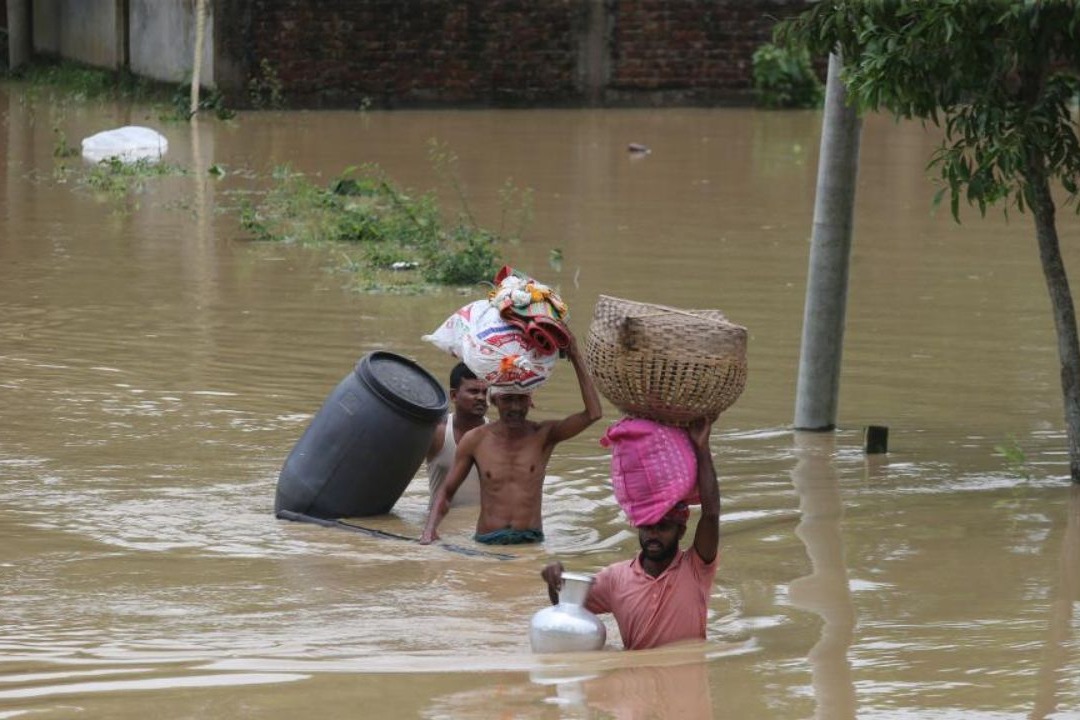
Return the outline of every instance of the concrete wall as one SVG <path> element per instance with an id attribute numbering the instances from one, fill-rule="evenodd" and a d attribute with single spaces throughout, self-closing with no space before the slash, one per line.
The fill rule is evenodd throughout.
<path id="1" fill-rule="evenodd" d="M 117 69 L 124 67 L 126 55 L 126 34 L 124 28 L 126 21 L 122 12 L 123 0 L 33 0 L 33 16 L 34 52 L 55 55 L 98 67 Z"/>
<path id="2" fill-rule="evenodd" d="M 130 11 L 130 70 L 139 75 L 166 82 L 187 83 L 191 81 L 196 34 L 196 0 L 128 0 Z M 200 86 L 212 86 L 214 77 L 213 24 L 212 12 L 207 14 L 200 80 Z"/>
<path id="3" fill-rule="evenodd" d="M 32 19 L 33 47 L 35 52 L 56 55 L 60 55 L 60 17 L 59 8 L 62 0 L 34 0 L 32 7 Z"/>

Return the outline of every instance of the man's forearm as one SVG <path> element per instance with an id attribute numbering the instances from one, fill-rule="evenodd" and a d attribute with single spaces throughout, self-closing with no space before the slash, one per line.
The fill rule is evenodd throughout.
<path id="1" fill-rule="evenodd" d="M 428 541 L 433 538 L 438 525 L 445 516 L 449 502 L 446 493 L 446 489 L 445 484 L 438 488 L 432 499 L 431 505 L 422 535 L 422 541 Z"/>
<path id="2" fill-rule="evenodd" d="M 599 395 L 575 345 L 573 352 L 569 353 L 569 358 L 575 371 L 586 412 L 592 421 L 598 420 L 602 415 L 602 408 Z"/>
<path id="3" fill-rule="evenodd" d="M 702 448 L 695 448 L 698 468 L 697 473 L 697 488 L 701 503 L 702 515 L 718 516 L 720 512 L 720 491 L 710 448 L 706 447 Z"/>

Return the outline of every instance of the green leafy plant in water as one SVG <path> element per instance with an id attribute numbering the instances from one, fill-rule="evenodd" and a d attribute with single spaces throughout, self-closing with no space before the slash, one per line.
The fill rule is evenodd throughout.
<path id="1" fill-rule="evenodd" d="M 258 70 L 248 82 L 248 94 L 252 107 L 259 109 L 278 109 L 284 106 L 284 86 L 271 62 L 266 58 L 262 58 L 259 63 Z"/>
<path id="2" fill-rule="evenodd" d="M 60 106 L 94 100 L 146 102 L 155 106 L 158 118 L 165 121 L 184 121 L 190 118 L 190 79 L 180 84 L 161 82 L 138 76 L 128 71 L 116 71 L 90 67 L 69 61 L 39 61 L 4 75 L 21 84 L 20 102 L 33 103 L 47 90 L 55 91 L 53 101 Z M 200 95 L 198 110 L 212 111 L 218 119 L 231 119 L 236 112 L 226 107 L 224 97 L 217 88 L 204 88 Z"/>
<path id="3" fill-rule="evenodd" d="M 365 289 L 415 289 L 419 282 L 443 285 L 468 284 L 490 279 L 498 266 L 500 237 L 468 222 L 469 214 L 460 215 L 456 223 L 445 223 L 434 193 L 413 195 L 392 183 L 377 165 L 349 168 L 323 188 L 285 166 L 274 168 L 274 183 L 259 203 L 245 202 L 241 208 L 241 226 L 257 239 L 302 244 L 340 243 L 348 245 L 341 267 L 355 276 L 358 284 Z"/>
<path id="4" fill-rule="evenodd" d="M 218 88 L 200 88 L 200 92 L 196 112 L 212 112 L 218 119 L 227 120 L 234 118 L 237 112 L 227 106 L 224 97 Z M 160 118 L 165 121 L 188 121 L 191 117 L 191 82 L 190 77 L 185 84 L 177 85 L 170 101 L 170 111 L 162 114 Z"/>
<path id="5" fill-rule="evenodd" d="M 97 99 L 114 100 L 123 99 L 144 102 L 166 102 L 171 85 L 151 80 L 126 71 L 116 71 L 90 67 L 74 62 L 66 61 L 37 61 L 6 74 L 7 77 L 23 85 L 25 99 L 34 100 L 42 90 L 58 90 L 56 97 L 66 103 L 80 103 Z"/>
<path id="6" fill-rule="evenodd" d="M 769 108 L 813 108 L 821 105 L 824 95 L 824 87 L 814 72 L 808 51 L 804 49 L 790 49 L 769 43 L 759 47 L 752 56 L 753 89 L 760 105 Z"/>
<path id="7" fill-rule="evenodd" d="M 1019 444 L 1015 437 L 1010 436 L 1005 443 L 994 446 L 995 453 L 1004 459 L 1006 466 L 1012 471 L 1026 480 L 1031 480 L 1031 473 L 1028 460 L 1026 453 Z"/>
<path id="8" fill-rule="evenodd" d="M 519 188 L 509 177 L 498 192 L 501 210 L 499 227 L 496 234 L 500 239 L 515 243 L 521 240 L 527 227 L 533 219 L 533 194 L 531 188 Z M 433 138 L 428 143 L 430 159 L 438 175 L 453 191 L 460 205 L 459 223 L 478 229 L 478 225 L 471 210 L 466 190 L 458 172 L 458 157 L 448 146 Z"/>
<path id="9" fill-rule="evenodd" d="M 460 202 L 461 214 L 466 222 L 473 226 L 477 225 L 472 215 L 462 181 L 457 171 L 458 157 L 448 146 L 433 138 L 428 141 L 428 150 L 429 158 L 440 178 L 450 186 Z"/>
<path id="10" fill-rule="evenodd" d="M 561 248 L 555 247 L 550 250 L 549 252 L 548 265 L 556 272 L 561 272 L 563 264 L 563 252 Z"/>
<path id="11" fill-rule="evenodd" d="M 81 178 L 81 183 L 94 190 L 115 198 L 122 197 L 134 192 L 143 192 L 148 179 L 157 177 L 186 174 L 186 170 L 178 165 L 145 159 L 141 159 L 128 163 L 116 158 L 108 158 L 91 167 Z"/>
<path id="12" fill-rule="evenodd" d="M 449 245 L 448 249 L 433 248 L 427 254 L 427 260 L 430 264 L 429 279 L 444 285 L 464 285 L 492 279 L 500 258 L 496 250 L 498 238 L 485 230 L 457 225 L 444 236 Z"/>
<path id="13" fill-rule="evenodd" d="M 72 146 L 68 141 L 66 133 L 58 126 L 53 126 L 53 132 L 56 137 L 56 141 L 53 150 L 53 156 L 57 158 L 68 158 L 78 156 L 80 152 L 79 148 Z"/>

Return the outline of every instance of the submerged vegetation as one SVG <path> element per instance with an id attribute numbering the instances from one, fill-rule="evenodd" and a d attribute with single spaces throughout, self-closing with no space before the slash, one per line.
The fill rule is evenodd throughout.
<path id="1" fill-rule="evenodd" d="M 49 62 L 38 61 L 4 73 L 4 77 L 26 84 L 26 95 L 33 99 L 40 93 L 52 90 L 62 94 L 64 100 L 71 102 L 84 102 L 94 100 L 124 100 L 151 103 L 168 103 L 175 86 L 150 80 L 127 72 L 109 71 L 79 64 L 71 61 Z"/>
<path id="2" fill-rule="evenodd" d="M 1028 456 L 1015 437 L 1011 436 L 1005 442 L 994 446 L 995 454 L 1003 459 L 1008 470 L 1025 480 L 1031 480 L 1032 476 Z"/>
<path id="3" fill-rule="evenodd" d="M 436 191 L 418 193 L 398 185 L 373 163 L 349 167 L 326 183 L 279 165 L 267 179 L 250 173 L 227 173 L 220 164 L 212 164 L 207 173 L 215 179 L 249 179 L 256 187 L 228 191 L 245 199 L 220 211 L 236 213 L 240 228 L 258 241 L 335 247 L 336 271 L 348 273 L 356 287 L 367 291 L 417 291 L 429 286 L 464 285 L 491 280 L 500 264 L 505 243 L 519 241 L 532 217 L 532 194 L 508 180 L 499 191 L 500 215 L 497 229 L 484 228 L 477 222 L 457 170 L 458 157 L 445 146 L 432 139 L 428 151 L 435 173 L 457 205 L 456 213 L 442 209 Z M 82 160 L 78 143 L 70 141 L 64 129 L 65 104 L 72 101 L 121 100 L 149 103 L 162 121 L 188 120 L 191 86 L 156 83 L 132 76 L 66 62 L 31 65 L 5 77 L 25 83 L 24 100 L 31 102 L 54 88 L 60 113 L 53 120 L 55 165 L 52 180 L 85 190 L 98 197 L 117 202 L 144 191 L 157 178 L 192 174 L 187 168 L 160 160 L 124 161 L 114 158 L 91 165 Z M 266 65 L 261 85 L 250 89 L 261 98 L 260 107 L 275 107 L 280 95 L 272 68 Z M 200 100 L 199 111 L 212 111 L 220 120 L 233 117 L 218 95 L 211 91 Z"/>
<path id="4" fill-rule="evenodd" d="M 190 119 L 191 79 L 184 83 L 171 83 L 152 80 L 126 71 L 113 71 L 86 66 L 75 62 L 65 60 L 52 62 L 36 62 L 21 67 L 17 70 L 4 72 L 2 76 L 25 84 L 27 98 L 34 99 L 41 93 L 52 91 L 65 103 L 79 103 L 98 100 L 145 103 L 155 108 L 159 119 L 168 122 L 181 122 Z M 221 93 L 213 88 L 202 88 L 198 104 L 199 110 L 211 112 L 220 119 L 229 119 L 236 113 L 227 107 Z"/>
<path id="5" fill-rule="evenodd" d="M 789 48 L 767 43 L 757 48 L 752 57 L 752 74 L 754 93 L 760 106 L 772 109 L 820 107 L 824 98 L 824 86 L 815 73 L 811 61 L 809 52 L 804 48 Z"/>
<path id="6" fill-rule="evenodd" d="M 460 213 L 448 222 L 433 191 L 417 195 L 394 184 L 378 166 L 371 164 L 348 168 L 324 187 L 284 166 L 274 169 L 274 184 L 258 202 L 244 201 L 241 206 L 241 226 L 259 240 L 304 244 L 341 243 L 344 268 L 355 275 L 357 286 L 367 290 L 415 289 L 421 284 L 464 285 L 491 279 L 500 264 L 500 244 L 519 239 L 520 235 L 483 229 L 475 222 L 455 174 L 451 175 L 462 204 Z M 527 191 L 503 194 L 504 219 L 511 214 L 527 219 L 531 200 Z"/>
<path id="7" fill-rule="evenodd" d="M 90 167 L 79 180 L 93 190 L 115 198 L 129 194 L 141 192 L 145 189 L 147 180 L 157 177 L 186 174 L 187 170 L 180 166 L 170 163 L 140 159 L 133 162 L 126 163 L 116 158 L 109 158 Z"/>

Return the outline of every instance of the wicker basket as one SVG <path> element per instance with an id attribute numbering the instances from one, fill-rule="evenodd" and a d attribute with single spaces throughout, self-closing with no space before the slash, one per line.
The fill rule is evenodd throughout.
<path id="1" fill-rule="evenodd" d="M 714 417 L 731 406 L 744 390 L 747 372 L 746 353 L 747 330 L 730 322 L 718 310 L 684 310 L 601 295 L 597 302 L 585 349 L 585 360 L 598 389 L 611 403 L 628 415 L 643 417 L 666 424 L 684 426 L 701 416 Z"/>

